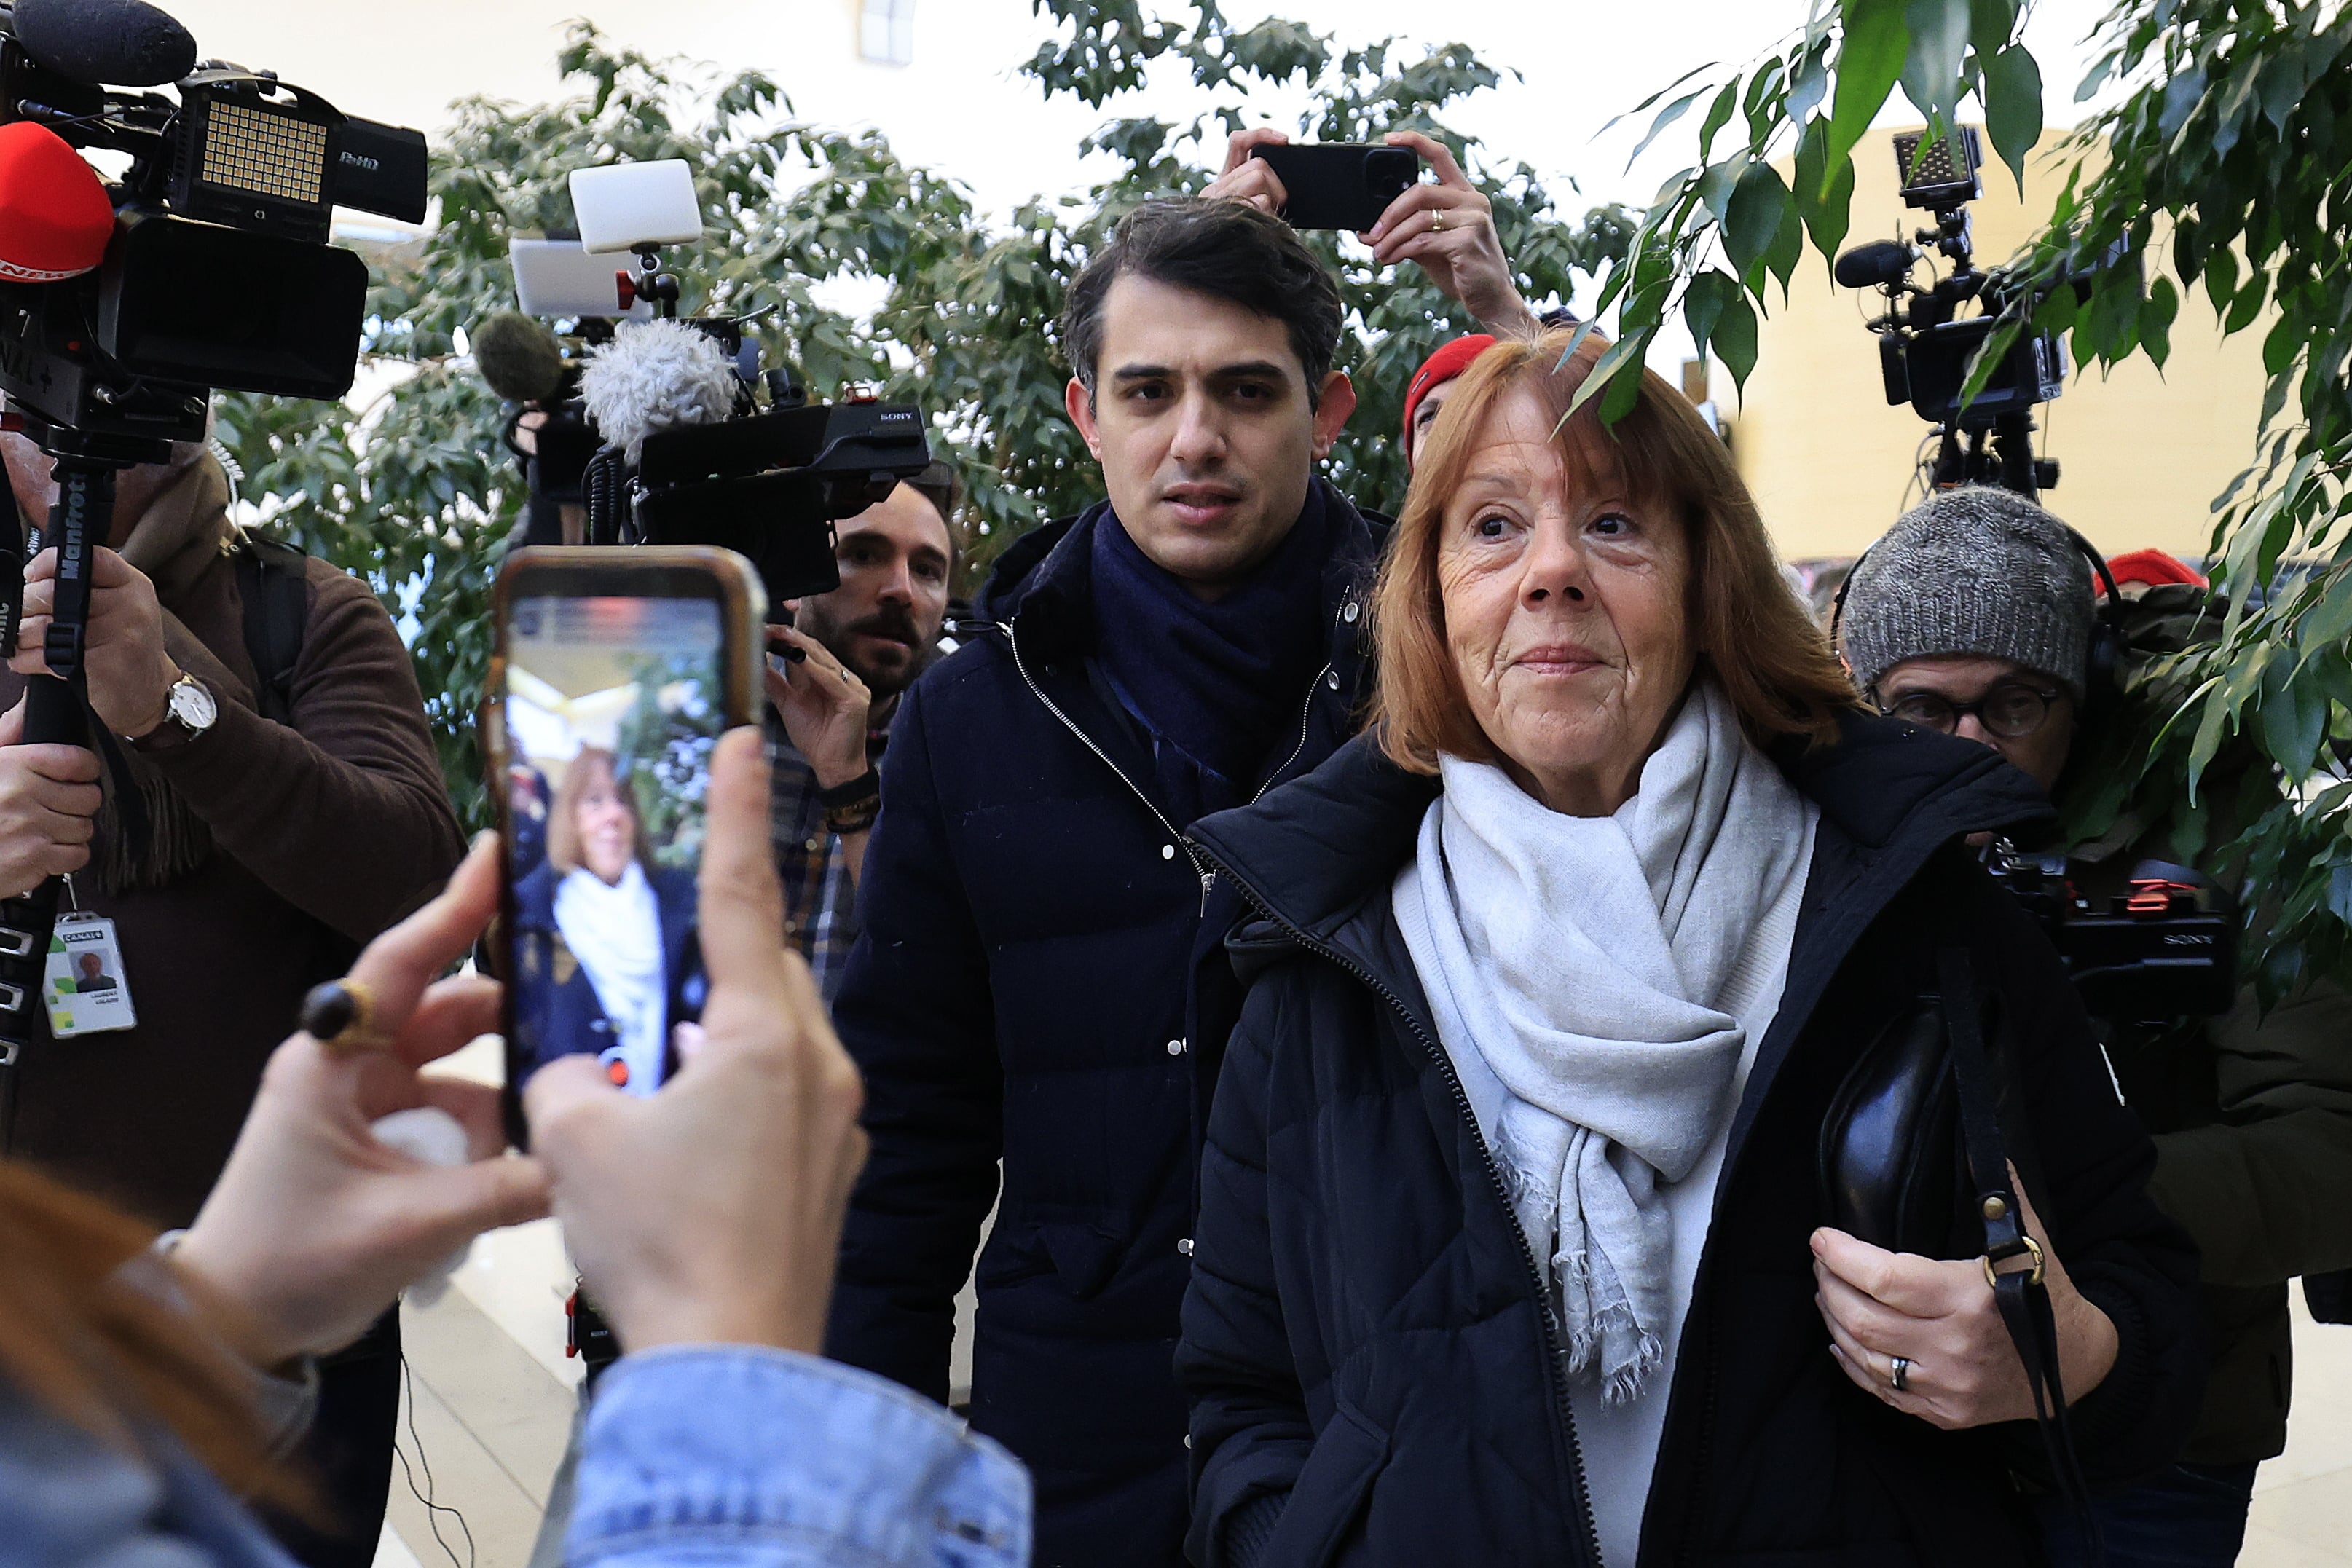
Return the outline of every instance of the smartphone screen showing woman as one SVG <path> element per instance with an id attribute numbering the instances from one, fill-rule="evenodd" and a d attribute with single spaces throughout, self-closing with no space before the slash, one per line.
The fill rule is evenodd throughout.
<path id="1" fill-rule="evenodd" d="M 652 1094 L 675 1070 L 681 1030 L 698 1019 L 706 987 L 696 935 L 697 873 L 703 841 L 710 752 L 725 724 L 720 691 L 722 605 L 705 597 L 517 597 L 506 632 L 505 705 L 513 1002 L 509 1063 L 527 1071 L 565 1055 L 593 1055 L 613 1082 L 634 1093 Z"/>

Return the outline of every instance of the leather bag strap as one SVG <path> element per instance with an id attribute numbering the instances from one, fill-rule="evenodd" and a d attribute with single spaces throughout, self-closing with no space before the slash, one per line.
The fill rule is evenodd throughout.
<path id="1" fill-rule="evenodd" d="M 1948 945 L 1937 955 L 1938 980 L 1945 1001 L 1949 1057 L 1954 1069 L 1964 1150 L 1986 1240 L 1984 1265 L 2000 1315 L 2024 1367 L 2053 1485 L 2073 1513 L 2093 1565 L 2104 1563 L 2104 1547 L 2071 1432 L 2060 1370 L 2058 1337 L 2040 1246 L 2026 1230 L 2023 1209 L 2011 1179 L 1983 1030 L 1982 1001 L 1968 949 Z M 2027 1267 L 2003 1270 L 1999 1266 L 2021 1257 L 2029 1260 Z"/>

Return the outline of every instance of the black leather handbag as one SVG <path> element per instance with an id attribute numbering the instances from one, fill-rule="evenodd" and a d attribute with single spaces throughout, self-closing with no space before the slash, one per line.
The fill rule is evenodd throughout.
<path id="1" fill-rule="evenodd" d="M 2074 1512 L 2094 1564 L 2105 1558 L 2068 1424 L 2066 1405 L 2058 1372 L 2058 1342 L 2040 1244 L 2027 1231 L 2006 1156 L 1992 1069 L 1985 1046 L 1984 1000 L 1967 949 L 1949 946 L 1937 952 L 1937 992 L 1924 995 L 1883 1029 L 1842 1082 L 1821 1128 L 1819 1169 L 1828 1223 L 1876 1246 L 1938 1260 L 1980 1256 L 2005 1325 L 2025 1367 L 2053 1486 Z M 2000 1267 L 2023 1258 L 2025 1267 Z"/>

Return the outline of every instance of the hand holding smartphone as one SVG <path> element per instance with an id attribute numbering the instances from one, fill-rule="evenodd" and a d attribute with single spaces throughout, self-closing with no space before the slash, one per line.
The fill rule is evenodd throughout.
<path id="1" fill-rule="evenodd" d="M 1394 200 L 1418 182 L 1421 171 L 1420 156 L 1407 147 L 1345 143 L 1294 144 L 1267 142 L 1253 147 L 1250 156 L 1265 162 L 1280 181 L 1286 196 L 1279 214 L 1295 227 L 1360 233 L 1373 228 Z"/>
<path id="2" fill-rule="evenodd" d="M 675 1072 L 681 1029 L 698 1022 L 708 988 L 697 925 L 697 880 L 705 840 L 711 751 L 721 733 L 757 720 L 764 594 L 751 563 L 732 552 L 698 547 L 521 549 L 510 559 L 497 585 L 498 644 L 491 673 L 490 762 L 505 811 L 501 890 L 508 1131 L 519 1147 L 526 1143 L 520 1092 L 538 1068 L 566 1056 L 593 1056 L 608 1081 L 634 1094 L 652 1094 Z"/>

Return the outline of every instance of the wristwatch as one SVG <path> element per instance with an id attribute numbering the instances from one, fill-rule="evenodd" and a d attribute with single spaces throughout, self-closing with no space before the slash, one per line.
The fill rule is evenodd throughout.
<path id="1" fill-rule="evenodd" d="M 218 717 L 217 705 L 211 691 L 194 676 L 184 673 L 167 691 L 166 713 L 163 721 L 148 733 L 132 740 L 133 747 L 142 750 L 164 749 L 183 746 L 208 732 Z"/>

